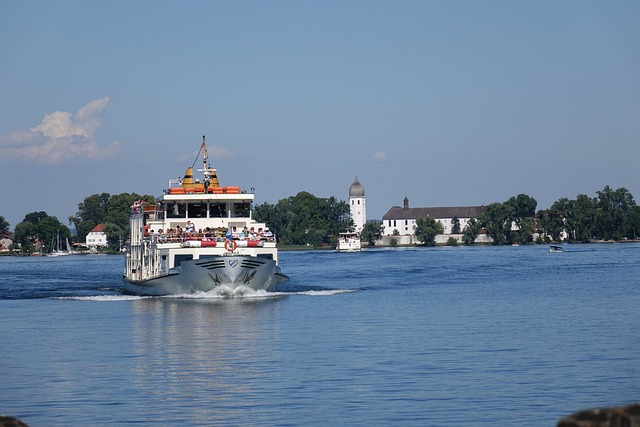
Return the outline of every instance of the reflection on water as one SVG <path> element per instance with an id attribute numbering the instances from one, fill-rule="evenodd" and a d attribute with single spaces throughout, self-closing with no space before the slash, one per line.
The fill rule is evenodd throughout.
<path id="1" fill-rule="evenodd" d="M 189 421 L 197 420 L 205 424 L 214 420 L 219 423 L 240 418 L 240 411 L 245 411 L 260 401 L 261 384 L 267 380 L 273 364 L 282 359 L 278 349 L 280 298 L 258 299 L 197 299 L 152 298 L 133 301 L 132 336 L 133 351 L 137 362 L 132 367 L 135 380 L 136 394 L 147 396 L 143 404 L 167 405 L 169 414 L 173 405 L 190 407 Z M 140 411 L 149 411 L 141 406 Z"/>

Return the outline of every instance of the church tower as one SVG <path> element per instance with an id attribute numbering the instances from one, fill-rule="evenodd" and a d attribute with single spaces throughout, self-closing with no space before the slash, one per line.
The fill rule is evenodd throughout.
<path id="1" fill-rule="evenodd" d="M 354 222 L 356 232 L 360 234 L 366 222 L 365 190 L 361 183 L 359 182 L 357 176 L 349 189 L 349 197 L 350 215 Z"/>

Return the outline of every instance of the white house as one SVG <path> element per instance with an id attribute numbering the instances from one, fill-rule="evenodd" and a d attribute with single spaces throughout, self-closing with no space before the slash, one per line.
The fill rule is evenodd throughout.
<path id="1" fill-rule="evenodd" d="M 350 214 L 355 226 L 355 232 L 360 233 L 362 230 L 366 222 L 365 190 L 361 183 L 359 182 L 357 176 L 349 188 L 349 200 Z"/>
<path id="2" fill-rule="evenodd" d="M 444 233 L 436 237 L 436 243 L 445 243 L 451 236 L 461 242 L 462 234 L 452 234 L 453 223 L 453 219 L 457 218 L 459 222 L 461 232 L 463 232 L 469 220 L 472 218 L 480 216 L 485 210 L 485 206 L 434 207 L 409 208 L 409 199 L 405 196 L 403 207 L 393 206 L 383 217 L 383 223 L 384 229 L 382 239 L 383 243 L 388 243 L 394 237 L 399 244 L 415 244 L 420 243 L 416 238 L 415 234 L 416 220 L 422 217 L 430 217 L 441 223 L 444 228 Z M 481 241 L 487 235 L 481 234 L 476 241 Z"/>
<path id="3" fill-rule="evenodd" d="M 102 231 L 104 224 L 99 224 L 95 227 L 87 234 L 85 242 L 86 246 L 90 248 L 93 247 L 99 247 L 97 246 L 106 247 L 107 245 L 107 237 L 106 233 Z"/>

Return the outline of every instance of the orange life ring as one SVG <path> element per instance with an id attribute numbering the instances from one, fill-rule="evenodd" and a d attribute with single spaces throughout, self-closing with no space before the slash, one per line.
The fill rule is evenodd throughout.
<path id="1" fill-rule="evenodd" d="M 224 245 L 226 250 L 230 252 L 232 252 L 236 250 L 237 246 L 237 242 L 233 240 L 226 240 Z"/>

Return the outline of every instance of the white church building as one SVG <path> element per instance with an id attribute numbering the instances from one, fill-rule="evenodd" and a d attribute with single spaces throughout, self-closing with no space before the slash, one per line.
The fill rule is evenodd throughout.
<path id="1" fill-rule="evenodd" d="M 405 195 L 403 207 L 397 206 L 391 207 L 383 217 L 383 224 L 384 228 L 382 238 L 382 244 L 390 244 L 391 239 L 395 239 L 397 244 L 418 244 L 422 243 L 415 237 L 416 219 L 423 217 L 430 217 L 441 223 L 444 228 L 444 233 L 436 237 L 436 243 L 446 243 L 451 236 L 460 242 L 462 239 L 462 233 L 453 234 L 452 229 L 454 225 L 454 218 L 457 218 L 460 226 L 462 232 L 470 219 L 481 215 L 485 210 L 485 206 L 434 207 L 430 207 L 410 208 L 408 199 Z M 486 238 L 486 234 L 480 234 L 475 241 L 479 242 Z"/>

